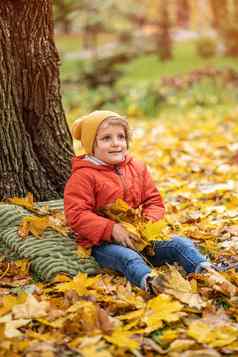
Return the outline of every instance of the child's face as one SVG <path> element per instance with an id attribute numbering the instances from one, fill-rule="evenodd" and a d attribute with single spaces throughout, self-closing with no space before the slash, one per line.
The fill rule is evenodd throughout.
<path id="1" fill-rule="evenodd" d="M 119 163 L 125 159 L 125 155 L 127 151 L 127 144 L 125 132 L 123 127 L 119 124 L 115 124 L 113 125 L 104 123 L 100 126 L 98 130 L 95 142 L 94 149 L 94 156 L 99 159 L 109 164 L 115 165 Z"/>

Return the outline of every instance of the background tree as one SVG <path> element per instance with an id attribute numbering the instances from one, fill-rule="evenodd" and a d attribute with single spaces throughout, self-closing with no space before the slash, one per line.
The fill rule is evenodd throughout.
<path id="1" fill-rule="evenodd" d="M 73 31 L 72 30 L 74 20 L 74 16 L 80 8 L 80 6 L 77 1 L 78 0 L 54 0 L 54 18 L 55 22 L 64 34 L 68 34 Z"/>
<path id="2" fill-rule="evenodd" d="M 159 0 L 159 25 L 158 46 L 158 50 L 160 59 L 164 61 L 164 60 L 168 60 L 172 58 L 172 41 L 170 31 L 170 23 L 168 5 L 168 1 L 164 2 L 166 1 L 161 0 L 160 2 Z"/>
<path id="3" fill-rule="evenodd" d="M 237 13 L 237 0 L 225 0 L 221 1 L 217 0 L 210 0 L 211 7 L 213 16 L 213 25 L 217 31 L 223 41 L 225 52 L 224 50 L 225 55 L 232 56 L 238 56 L 238 36 Z"/>
<path id="4" fill-rule="evenodd" d="M 177 10 L 176 23 L 178 27 L 183 27 L 185 28 L 189 26 L 190 14 L 190 7 L 189 0 L 177 0 L 176 5 Z"/>
<path id="5" fill-rule="evenodd" d="M 22 196 L 31 191 L 37 200 L 47 200 L 62 197 L 65 182 L 70 173 L 70 159 L 73 153 L 72 148 L 72 141 L 65 118 L 61 101 L 59 77 L 59 59 L 53 39 L 52 0 L 6 0 L 0 3 L 0 109 L 1 116 L 0 133 L 0 199 L 15 195 Z"/>
<path id="6" fill-rule="evenodd" d="M 235 17 L 237 21 L 238 18 L 238 4 L 237 0 L 233 0 L 234 13 L 234 17 Z"/>
<path id="7" fill-rule="evenodd" d="M 214 27 L 218 32 L 222 32 L 223 31 L 224 23 L 225 22 L 227 21 L 228 11 L 227 0 L 221 0 L 223 1 L 217 0 L 210 0 L 210 4 L 212 12 L 212 22 Z"/>

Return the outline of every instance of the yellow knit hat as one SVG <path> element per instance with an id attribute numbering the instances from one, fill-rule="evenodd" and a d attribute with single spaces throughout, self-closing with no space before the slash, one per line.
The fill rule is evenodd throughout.
<path id="1" fill-rule="evenodd" d="M 126 120 L 125 119 L 125 118 L 116 113 L 111 111 L 97 110 L 76 120 L 73 124 L 72 129 L 71 128 L 72 135 L 75 139 L 80 140 L 87 154 L 92 154 L 93 150 L 93 147 L 97 131 L 98 128 L 103 121 L 108 118 L 118 118 Z"/>

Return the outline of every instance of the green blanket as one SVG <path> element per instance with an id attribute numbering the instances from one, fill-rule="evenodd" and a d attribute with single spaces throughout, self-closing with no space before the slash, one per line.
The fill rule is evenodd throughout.
<path id="1" fill-rule="evenodd" d="M 32 213 L 22 207 L 10 204 L 0 203 L 0 253 L 11 259 L 20 259 L 27 258 L 31 263 L 31 271 L 41 280 L 49 280 L 59 273 L 64 273 L 71 276 L 75 276 L 80 272 L 84 272 L 88 274 L 95 274 L 99 268 L 93 257 L 83 258 L 79 257 L 76 253 L 77 246 L 73 236 L 70 235 L 66 237 L 50 229 L 45 231 L 41 239 L 36 238 L 30 234 L 27 238 L 23 239 L 18 236 L 18 228 L 21 221 L 24 216 L 34 215 Z M 48 204 L 49 209 L 56 209 L 63 210 L 63 200 L 57 200 L 37 204 L 40 206 Z"/>

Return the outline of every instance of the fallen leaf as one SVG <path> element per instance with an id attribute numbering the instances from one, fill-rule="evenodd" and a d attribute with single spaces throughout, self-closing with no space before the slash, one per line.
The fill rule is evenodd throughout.
<path id="1" fill-rule="evenodd" d="M 205 276 L 207 282 L 209 286 L 213 288 L 213 289 L 223 293 L 224 294 L 231 297 L 235 295 L 237 292 L 237 287 L 235 286 L 229 281 L 220 273 L 213 270 L 211 270 L 207 272 Z"/>
<path id="2" fill-rule="evenodd" d="M 188 336 L 192 337 L 200 343 L 206 344 L 212 347 L 222 347 L 227 345 L 235 341 L 238 337 L 238 330 L 237 326 L 233 326 L 231 324 L 209 325 L 204 321 L 200 320 L 192 322 L 189 326 L 188 332 Z"/>
<path id="3" fill-rule="evenodd" d="M 193 293 L 193 288 L 188 280 L 183 278 L 183 276 L 179 273 L 175 267 L 171 266 L 170 265 L 170 270 L 167 276 L 165 277 L 166 281 L 166 287 L 164 291 L 166 293 L 173 296 L 177 299 L 191 307 L 196 308 L 200 311 L 201 308 L 206 306 L 206 304 L 199 295 L 198 293 Z"/>
<path id="4" fill-rule="evenodd" d="M 119 347 L 123 347 L 129 350 L 137 349 L 139 347 L 139 343 L 134 339 L 132 338 L 139 332 L 137 331 L 129 331 L 125 328 L 121 327 L 117 327 L 113 332 L 111 336 L 104 336 L 105 339 L 109 342 Z"/>
<path id="5" fill-rule="evenodd" d="M 5 324 L 4 335 L 8 338 L 18 337 L 23 335 L 18 329 L 18 328 L 26 325 L 32 320 L 28 319 L 20 319 L 14 320 L 13 321 L 11 313 L 0 318 L 0 324 L 3 323 Z"/>
<path id="6" fill-rule="evenodd" d="M 112 333 L 114 325 L 107 312 L 103 309 L 97 305 L 96 306 L 96 314 L 97 324 L 101 331 L 106 334 L 110 335 Z"/>
<path id="7" fill-rule="evenodd" d="M 18 231 L 19 235 L 23 238 L 27 237 L 29 234 L 33 234 L 35 237 L 40 238 L 42 234 L 49 226 L 49 217 L 47 216 L 43 217 L 27 216 L 22 219 L 22 221 Z"/>
<path id="8" fill-rule="evenodd" d="M 192 350 L 184 352 L 183 353 L 183 357 L 221 357 L 221 354 L 212 349 L 203 349 L 199 350 Z M 181 356 L 180 352 L 179 354 L 174 356 L 175 357 L 179 357 Z"/>
<path id="9" fill-rule="evenodd" d="M 61 292 L 64 292 L 70 290 L 75 290 L 80 296 L 83 295 L 88 294 L 88 289 L 96 284 L 100 278 L 100 276 L 99 275 L 95 277 L 89 277 L 85 274 L 83 273 L 79 273 L 78 275 L 73 278 L 70 282 L 62 283 L 57 285 L 54 290 Z"/>
<path id="10" fill-rule="evenodd" d="M 76 254 L 80 257 L 83 258 L 87 258 L 87 257 L 91 256 L 91 248 L 86 248 L 79 245 L 77 248 Z"/>
<path id="11" fill-rule="evenodd" d="M 17 296 L 13 296 L 9 295 L 10 296 L 4 296 L 2 300 L 3 304 L 3 305 L 0 309 L 0 316 L 1 316 L 10 312 L 15 305 L 24 303 L 25 302 L 27 298 L 27 294 L 25 293 L 21 293 L 21 294 Z"/>
<path id="12" fill-rule="evenodd" d="M 33 200 L 33 196 L 32 193 L 29 193 L 25 196 L 27 197 L 22 198 L 16 197 L 8 198 L 7 201 L 8 202 L 12 204 L 18 205 L 30 210 L 33 209 L 34 204 Z"/>
<path id="13" fill-rule="evenodd" d="M 43 301 L 39 302 L 33 295 L 29 294 L 26 299 L 26 300 L 23 304 L 15 305 L 12 309 L 12 313 L 15 319 L 25 318 L 30 319 L 43 317 L 47 315 L 47 311 L 49 310 L 50 306 L 49 302 L 45 301 Z"/>
<path id="14" fill-rule="evenodd" d="M 80 347 L 80 355 L 82 355 L 82 357 L 113 357 L 113 355 L 112 355 L 103 341 L 100 341 L 100 342 L 94 345 L 89 346 L 85 347 Z"/>
<path id="15" fill-rule="evenodd" d="M 149 242 L 155 240 L 165 240 L 169 239 L 168 235 L 164 232 L 164 230 L 167 226 L 167 222 L 165 220 L 161 219 L 161 220 L 154 222 L 147 222 L 142 225 L 141 230 L 142 237 L 146 239 L 145 240 Z"/>
<path id="16" fill-rule="evenodd" d="M 171 297 L 165 294 L 160 294 L 160 295 L 150 300 L 147 304 L 145 313 L 142 320 L 147 326 L 145 330 L 146 333 L 149 333 L 159 328 L 163 325 L 163 321 L 168 322 L 173 322 L 179 320 L 185 314 L 181 311 L 183 307 L 178 301 L 173 301 Z"/>
<path id="17" fill-rule="evenodd" d="M 185 339 L 177 339 L 170 344 L 169 351 L 174 352 L 183 352 L 191 348 L 195 343 L 193 340 Z"/>

